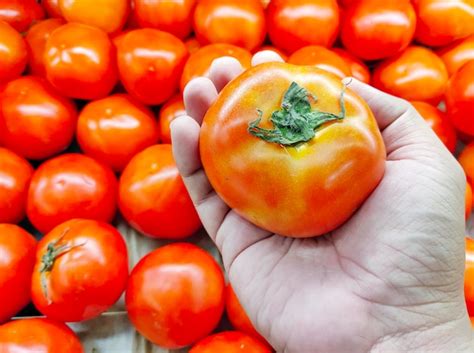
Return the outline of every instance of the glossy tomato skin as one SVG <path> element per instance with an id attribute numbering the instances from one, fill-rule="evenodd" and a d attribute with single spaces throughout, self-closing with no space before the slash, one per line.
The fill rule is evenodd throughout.
<path id="1" fill-rule="evenodd" d="M 217 352 L 226 353 L 270 353 L 273 351 L 265 345 L 254 338 L 238 331 L 228 331 L 215 334 L 202 340 L 194 346 L 190 351 L 190 353 L 213 353 Z"/>
<path id="2" fill-rule="evenodd" d="M 72 98 L 92 100 L 103 98 L 109 94 L 117 82 L 116 54 L 114 46 L 106 33 L 100 29 L 79 23 L 67 23 L 54 31 L 47 41 L 44 52 L 44 63 L 48 80 L 63 94 Z"/>
<path id="3" fill-rule="evenodd" d="M 0 0 L 0 21 L 4 21 L 8 23 L 19 32 L 23 32 L 27 31 L 31 24 L 44 18 L 45 14 L 43 8 L 34 0 Z"/>
<path id="4" fill-rule="evenodd" d="M 376 0 L 366 0 L 362 1 L 355 1 L 345 9 L 342 23 L 341 34 L 342 42 L 349 52 L 364 60 L 374 60 L 386 58 L 397 54 L 407 48 L 411 41 L 414 35 L 416 24 L 416 17 L 413 7 L 409 1 L 405 0 L 388 0 L 384 1 Z"/>
<path id="5" fill-rule="evenodd" d="M 6 322 L 28 304 L 30 300 L 31 278 L 35 261 L 36 241 L 34 237 L 16 225 L 0 223 L 0 252 L 2 255 L 2 260 L 0 263 L 0 299 L 2 303 L 0 307 L 0 323 Z M 2 352 L 0 342 L 0 351 Z"/>
<path id="6" fill-rule="evenodd" d="M 42 0 L 41 3 L 47 14 L 49 18 L 62 18 L 62 16 L 61 11 L 59 7 L 59 0 Z"/>
<path id="7" fill-rule="evenodd" d="M 473 193 L 472 188 L 469 182 L 468 182 L 466 186 L 465 201 L 465 214 L 466 220 L 468 220 L 472 212 L 473 202 Z"/>
<path id="8" fill-rule="evenodd" d="M 27 216 L 34 226 L 43 233 L 47 233 L 56 226 L 72 218 L 86 218 L 100 221 L 109 222 L 113 219 L 116 209 L 117 182 L 114 174 L 110 169 L 91 158 L 80 154 L 65 154 L 49 160 L 41 165 L 35 172 L 32 178 L 28 193 L 27 208 Z"/>
<path id="9" fill-rule="evenodd" d="M 186 115 L 186 112 L 182 96 L 180 95 L 176 95 L 169 100 L 161 107 L 159 115 L 159 130 L 160 142 L 166 144 L 171 144 L 171 135 L 170 124 L 175 118 L 179 116 Z"/>
<path id="10" fill-rule="evenodd" d="M 20 76 L 25 69 L 28 59 L 27 45 L 21 35 L 7 23 L 0 20 L 0 85 Z"/>
<path id="11" fill-rule="evenodd" d="M 448 71 L 449 76 L 452 76 L 459 69 L 465 64 L 469 61 L 474 60 L 474 34 L 464 39 L 457 41 L 451 45 L 443 48 L 437 52 L 438 54 L 444 62 Z"/>
<path id="12" fill-rule="evenodd" d="M 126 89 L 130 94 L 142 102 L 149 105 L 155 105 L 163 103 L 173 95 L 178 87 L 179 79 L 188 55 L 187 50 L 183 42 L 171 34 L 154 29 L 136 29 L 127 33 L 117 42 L 118 52 L 118 65 L 120 78 Z"/>
<path id="13" fill-rule="evenodd" d="M 188 243 L 176 243 L 156 249 L 141 260 L 132 271 L 128 282 L 126 294 L 126 306 L 130 320 L 137 330 L 151 342 L 164 348 L 176 349 L 190 345 L 210 334 L 216 327 L 222 315 L 224 308 L 224 279 L 222 271 L 217 263 L 208 253 L 196 246 Z"/>
<path id="14" fill-rule="evenodd" d="M 459 161 L 464 170 L 467 177 L 468 182 L 472 185 L 474 185 L 474 143 L 469 143 L 461 153 L 459 157 Z"/>
<path id="15" fill-rule="evenodd" d="M 468 312 L 470 317 L 474 317 L 474 240 L 470 239 L 471 238 L 466 238 L 466 250 L 465 271 L 464 290 L 466 303 Z"/>
<path id="16" fill-rule="evenodd" d="M 65 150 L 71 143 L 74 135 L 77 118 L 77 113 L 74 103 L 61 95 L 43 78 L 31 76 L 24 76 L 8 83 L 0 96 L 0 140 L 4 145 L 20 155 L 28 159 L 41 160 L 52 156 Z"/>
<path id="17" fill-rule="evenodd" d="M 310 108 L 337 114 L 341 112 L 340 99 L 343 86 L 340 79 L 317 68 L 277 63 L 257 65 L 232 81 L 222 90 L 218 98 L 208 111 L 203 122 L 200 139 L 200 153 L 204 168 L 213 187 L 231 208 L 256 225 L 278 234 L 295 237 L 308 237 L 324 234 L 343 224 L 365 200 L 376 187 L 384 174 L 385 162 L 385 148 L 376 122 L 368 106 L 348 88 L 345 92 L 344 99 L 347 114 L 342 122 L 327 125 L 317 131 L 313 139 L 296 147 L 283 147 L 276 143 L 269 143 L 248 133 L 248 125 L 259 117 L 258 109 L 262 112 L 262 126 L 270 128 L 269 118 L 274 111 L 280 109 L 283 97 L 293 81 L 303 87 L 319 99 Z"/>
<path id="18" fill-rule="evenodd" d="M 339 29 L 339 20 L 340 22 L 339 9 L 336 0 L 272 0 L 267 9 L 267 23 L 269 36 L 272 43 L 278 48 L 286 52 L 291 53 L 303 47 L 310 45 L 320 45 L 326 47 L 330 47 L 336 39 Z"/>
<path id="19" fill-rule="evenodd" d="M 364 83 L 369 84 L 371 79 L 371 74 L 369 69 L 366 64 L 359 59 L 355 56 L 343 49 L 339 48 L 333 48 L 332 51 L 339 55 L 346 63 L 349 67 L 351 74 L 351 76 Z"/>
<path id="20" fill-rule="evenodd" d="M 26 160 L 6 148 L 0 147 L 0 223 L 18 223 L 24 218 L 25 214 L 28 187 L 33 173 L 33 168 Z"/>

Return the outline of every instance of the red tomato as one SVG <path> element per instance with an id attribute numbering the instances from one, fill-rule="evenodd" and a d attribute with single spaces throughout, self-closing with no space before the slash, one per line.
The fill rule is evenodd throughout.
<path id="1" fill-rule="evenodd" d="M 344 46 L 354 55 L 365 60 L 373 60 L 385 58 L 395 55 L 407 48 L 411 41 L 414 35 L 416 24 L 416 16 L 412 5 L 406 0 L 365 0 L 354 2 L 345 9 L 344 16 L 344 20 L 342 23 L 341 36 Z"/>
<path id="2" fill-rule="evenodd" d="M 186 111 L 184 105 L 183 99 L 181 95 L 176 95 L 163 105 L 160 110 L 159 119 L 159 134 L 161 143 L 170 144 L 171 142 L 171 137 L 170 124 L 175 118 L 179 116 L 186 115 Z"/>
<path id="3" fill-rule="evenodd" d="M 18 223 L 24 218 L 25 214 L 27 194 L 28 187 L 33 173 L 33 168 L 26 160 L 7 149 L 0 147 L 0 223 Z"/>
<path id="4" fill-rule="evenodd" d="M 339 20 L 340 22 L 339 9 L 336 0 L 272 0 L 267 9 L 267 19 L 268 31 L 271 42 L 278 48 L 290 53 L 309 45 L 318 45 L 329 47 L 333 44 L 336 39 L 339 29 Z"/>
<path id="5" fill-rule="evenodd" d="M 459 161 L 464 170 L 467 177 L 468 182 L 472 185 L 474 185 L 474 142 L 466 146 L 464 150 L 462 152 L 459 157 Z"/>
<path id="6" fill-rule="evenodd" d="M 224 309 L 224 279 L 222 271 L 214 259 L 205 251 L 194 245 L 186 243 L 176 243 L 156 249 L 141 260 L 132 271 L 128 283 L 126 294 L 126 306 L 130 320 L 137 330 L 151 342 L 164 348 L 176 349 L 190 345 L 210 334 L 216 327 L 220 320 Z"/>
<path id="7" fill-rule="evenodd" d="M 474 240 L 466 238 L 466 250 L 465 269 L 464 290 L 466 303 L 469 316 L 474 317 Z"/>
<path id="8" fill-rule="evenodd" d="M 200 48 L 190 56 L 185 65 L 182 73 L 180 85 L 182 91 L 183 91 L 187 83 L 194 78 L 201 76 L 207 76 L 212 62 L 216 59 L 224 56 L 228 56 L 236 58 L 244 68 L 250 68 L 252 56 L 250 52 L 245 49 L 228 44 L 212 44 Z"/>
<path id="9" fill-rule="evenodd" d="M 446 91 L 448 76 L 446 68 L 442 60 L 433 52 L 427 48 L 416 46 L 411 46 L 395 57 L 385 60 L 377 66 L 373 74 L 372 83 L 375 87 L 392 94 L 408 100 L 415 100 L 424 101 L 433 104 L 438 104 Z"/>
<path id="10" fill-rule="evenodd" d="M 453 1 L 439 0 L 419 0 L 414 3 L 417 16 L 416 40 L 426 45 L 433 46 L 440 46 L 449 44 L 458 39 L 466 37 L 474 33 L 474 2 L 471 0 L 457 0 Z"/>
<path id="11" fill-rule="evenodd" d="M 78 154 L 64 154 L 42 164 L 34 173 L 28 193 L 27 208 L 27 215 L 34 226 L 44 234 L 56 226 L 72 218 L 87 218 L 102 221 L 109 222 L 114 218 L 116 206 L 117 182 L 113 171 L 89 157 Z"/>
<path id="12" fill-rule="evenodd" d="M 277 48 L 273 46 L 269 45 L 264 45 L 256 50 L 255 52 L 266 51 L 272 51 L 279 55 L 284 61 L 287 61 L 288 57 L 284 52 Z"/>
<path id="13" fill-rule="evenodd" d="M 213 353 L 217 352 L 222 353 L 271 353 L 272 350 L 262 343 L 252 337 L 240 332 L 234 331 L 228 331 L 215 334 L 202 340 L 194 346 L 190 351 L 190 353 Z"/>
<path id="14" fill-rule="evenodd" d="M 25 158 L 38 160 L 50 157 L 66 149 L 70 144 L 74 136 L 77 118 L 77 113 L 73 102 L 62 96 L 43 78 L 31 76 L 24 76 L 8 83 L 0 96 L 0 141 L 7 147 Z"/>
<path id="15" fill-rule="evenodd" d="M 8 23 L 19 32 L 23 32 L 27 31 L 31 24 L 36 21 L 43 19 L 45 15 L 42 6 L 34 0 L 0 0 L 0 21 L 4 21 Z"/>
<path id="16" fill-rule="evenodd" d="M 41 2 L 48 16 L 48 17 L 55 18 L 62 18 L 62 15 L 59 6 L 59 0 L 42 0 Z"/>
<path id="17" fill-rule="evenodd" d="M 20 76 L 24 70 L 28 61 L 27 45 L 20 34 L 6 22 L 0 20 L 0 85 L 5 82 L 7 82 Z"/>
<path id="18" fill-rule="evenodd" d="M 465 203 L 465 212 L 466 220 L 469 219 L 470 216 L 472 212 L 473 202 L 473 194 L 471 186 L 468 181 L 466 186 Z"/>
<path id="19" fill-rule="evenodd" d="M 97 28 L 77 23 L 68 23 L 55 30 L 47 41 L 45 48 L 44 62 L 48 80 L 63 94 L 72 98 L 85 99 L 98 99 L 107 96 L 114 87 L 117 82 L 116 53 L 111 41 L 106 33 Z"/>
<path id="20" fill-rule="evenodd" d="M 16 225 L 0 223 L 0 253 L 2 257 L 0 264 L 0 300 L 2 304 L 0 307 L 0 324 L 8 320 L 26 306 L 30 300 L 31 278 L 35 261 L 36 241 L 34 237 Z M 4 352 L 1 347 L 1 337 L 0 340 L 0 352 Z M 0 164 L 4 161 L 0 160 Z"/>
<path id="21" fill-rule="evenodd" d="M 29 319 L 15 320 L 0 327 L 0 352 L 5 353 L 31 353 L 35 352 L 48 353 L 85 353 L 79 340 L 72 330 L 63 323 L 56 322 L 48 319 L 39 318 Z"/>
<path id="22" fill-rule="evenodd" d="M 201 46 L 199 42 L 196 38 L 192 37 L 188 39 L 184 42 L 184 43 L 189 53 L 192 54 L 196 52 Z"/>
<path id="23" fill-rule="evenodd" d="M 163 103 L 173 95 L 178 87 L 179 79 L 188 55 L 187 49 L 181 40 L 168 33 L 153 29 L 137 29 L 127 33 L 117 41 L 118 55 L 118 66 L 121 80 L 128 92 L 142 102 L 149 105 L 155 105 Z"/>
<path id="24" fill-rule="evenodd" d="M 362 82 L 369 84 L 371 79 L 371 75 L 368 67 L 360 60 L 356 57 L 345 50 L 340 48 L 333 48 L 332 51 L 338 54 L 346 63 L 348 65 L 351 72 L 351 76 Z"/>
<path id="25" fill-rule="evenodd" d="M 447 117 L 445 113 L 441 111 L 436 107 L 425 102 L 413 101 L 411 103 L 428 124 L 434 131 L 438 137 L 453 154 L 456 150 L 457 140 L 456 131 Z"/>
<path id="26" fill-rule="evenodd" d="M 456 42 L 451 45 L 440 50 L 438 54 L 444 62 L 448 71 L 448 74 L 451 76 L 460 68 L 469 61 L 474 60 L 474 34 L 464 39 Z"/>
<path id="27" fill-rule="evenodd" d="M 121 175 L 119 186 L 119 207 L 125 219 L 129 222 L 131 226 L 153 238 L 178 239 L 190 236 L 200 228 L 201 223 L 175 164 L 170 144 L 151 146 L 137 154 L 129 163 Z"/>

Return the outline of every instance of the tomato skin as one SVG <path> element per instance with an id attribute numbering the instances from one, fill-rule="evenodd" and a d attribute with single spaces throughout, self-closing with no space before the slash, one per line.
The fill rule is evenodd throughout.
<path id="1" fill-rule="evenodd" d="M 248 133 L 248 124 L 259 117 L 258 108 L 262 113 L 262 126 L 269 128 L 269 116 L 280 108 L 283 96 L 293 81 L 304 87 L 319 99 L 311 108 L 340 115 L 340 97 L 343 87 L 340 79 L 318 68 L 278 63 L 257 65 L 232 81 L 221 91 L 218 98 L 208 111 L 202 124 L 200 140 L 200 153 L 204 168 L 213 187 L 229 206 L 242 216 L 258 226 L 278 234 L 295 237 L 308 237 L 324 234 L 343 224 L 376 187 L 384 174 L 385 162 L 385 148 L 376 122 L 368 106 L 350 90 L 346 90 L 344 97 L 347 114 L 342 122 L 328 125 L 317 131 L 314 139 L 297 147 L 282 148 L 279 144 L 266 142 Z M 253 190 L 244 194 L 241 190 Z M 309 214 L 308 209 L 316 210 Z"/>
<path id="2" fill-rule="evenodd" d="M 129 279 L 126 294 L 126 306 L 130 320 L 137 330 L 151 342 L 164 348 L 174 349 L 184 347 L 194 343 L 211 333 L 217 325 L 222 315 L 224 308 L 224 279 L 222 271 L 217 263 L 208 253 L 196 246 L 188 243 L 176 243 L 156 249 L 146 256 L 134 267 Z M 154 280 L 149 280 L 152 275 Z"/>
<path id="3" fill-rule="evenodd" d="M 195 37 L 190 37 L 192 38 L 187 39 L 184 43 L 190 55 L 196 52 L 201 46 L 199 42 Z"/>
<path id="4" fill-rule="evenodd" d="M 161 107 L 159 115 L 159 130 L 160 142 L 166 144 L 171 144 L 171 135 L 170 124 L 175 118 L 179 116 L 186 115 L 186 112 L 182 96 L 180 95 L 176 95 L 169 100 Z"/>
<path id="5" fill-rule="evenodd" d="M 44 18 L 45 14 L 43 8 L 34 0 L 0 0 L 0 21 L 4 21 L 8 23 L 19 32 L 23 32 L 27 31 L 31 24 Z"/>
<path id="6" fill-rule="evenodd" d="M 339 23 L 340 19 L 339 10 L 336 0 L 272 0 L 267 9 L 267 20 L 268 32 L 271 42 L 278 48 L 286 52 L 291 53 L 303 47 L 310 45 L 319 45 L 330 48 L 336 39 L 339 29 Z"/>
<path id="7" fill-rule="evenodd" d="M 468 144 L 459 156 L 458 160 L 463 168 L 467 177 L 468 182 L 472 185 L 474 185 L 474 142 L 469 144 Z"/>
<path id="8" fill-rule="evenodd" d="M 103 98 L 109 94 L 117 83 L 116 53 L 111 41 L 105 32 L 97 28 L 77 23 L 68 23 L 54 30 L 47 41 L 44 51 L 44 63 L 48 80 L 63 94 L 72 98 L 91 100 Z"/>
<path id="9" fill-rule="evenodd" d="M 0 147 L 0 223 L 19 223 L 25 216 L 27 193 L 28 188 L 33 172 L 33 167 L 24 159 L 6 148 Z"/>
<path id="10" fill-rule="evenodd" d="M 61 13 L 61 11 L 59 7 L 59 0 L 42 0 L 41 3 L 47 14 L 49 18 L 61 18 L 63 17 Z"/>
<path id="11" fill-rule="evenodd" d="M 468 220 L 472 212 L 473 202 L 473 195 L 472 188 L 469 182 L 468 182 L 466 186 L 465 201 L 465 212 L 466 220 Z"/>
<path id="12" fill-rule="evenodd" d="M 366 64 L 360 60 L 356 57 L 345 50 L 340 48 L 333 48 L 332 51 L 339 55 L 345 62 L 349 67 L 351 74 L 351 76 L 362 82 L 369 84 L 371 80 L 371 76 L 370 71 Z"/>
<path id="13" fill-rule="evenodd" d="M 0 20 L 0 85 L 20 76 L 25 69 L 28 61 L 28 55 L 26 43 L 20 34 L 6 22 Z"/>
<path id="14" fill-rule="evenodd" d="M 28 159 L 41 160 L 52 156 L 66 149 L 71 143 L 74 135 L 77 118 L 77 113 L 73 102 L 62 96 L 45 80 L 39 77 L 29 76 L 24 76 L 8 83 L 0 96 L 0 141 L 9 149 Z"/>
<path id="15" fill-rule="evenodd" d="M 193 347 L 190 351 L 190 353 L 213 353 L 217 352 L 224 353 L 271 353 L 272 350 L 257 340 L 243 333 L 236 331 L 228 331 L 215 334 L 202 340 Z"/>
<path id="16" fill-rule="evenodd" d="M 449 76 L 451 76 L 460 68 L 469 61 L 474 60 L 474 34 L 464 39 L 456 42 L 448 46 L 441 49 L 437 53 L 441 58 L 444 62 L 448 71 Z"/>
<path id="17" fill-rule="evenodd" d="M 465 271 L 465 275 L 464 290 L 467 308 L 470 317 L 474 317 L 474 240 L 470 239 L 471 238 L 466 238 L 466 250 Z"/>

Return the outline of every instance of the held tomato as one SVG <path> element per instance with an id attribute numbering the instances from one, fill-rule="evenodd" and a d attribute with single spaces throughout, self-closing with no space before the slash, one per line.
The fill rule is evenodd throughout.
<path id="1" fill-rule="evenodd" d="M 472 185 L 474 185 L 474 142 L 466 146 L 464 150 L 462 152 L 459 157 L 459 161 L 464 170 L 467 177 L 468 182 Z"/>
<path id="2" fill-rule="evenodd" d="M 371 79 L 371 75 L 368 67 L 360 60 L 356 57 L 345 50 L 340 48 L 333 48 L 332 51 L 339 55 L 346 63 L 348 65 L 351 72 L 351 76 L 362 82 L 369 84 Z"/>
<path id="3" fill-rule="evenodd" d="M 176 95 L 167 102 L 162 106 L 159 115 L 159 134 L 161 143 L 170 144 L 171 142 L 171 137 L 170 124 L 175 118 L 179 116 L 186 115 L 186 111 L 184 105 L 183 99 L 181 95 Z"/>
<path id="4" fill-rule="evenodd" d="M 224 279 L 222 271 L 214 259 L 205 251 L 194 245 L 186 243 L 176 243 L 156 249 L 141 260 L 132 271 L 128 282 L 126 294 L 126 306 L 129 318 L 132 323 L 139 332 L 154 344 L 167 348 L 174 349 L 190 345 L 210 334 L 216 327 L 222 315 L 224 308 Z"/>
<path id="5" fill-rule="evenodd" d="M 129 222 L 131 226 L 153 238 L 178 239 L 190 236 L 200 228 L 201 223 L 174 161 L 170 145 L 156 145 L 147 148 L 133 157 L 121 175 L 119 186 L 119 207 L 125 219 Z"/>
<path id="6" fill-rule="evenodd" d="M 46 233 L 56 226 L 72 218 L 85 218 L 108 222 L 112 220 L 115 214 L 116 206 L 117 181 L 114 174 L 110 169 L 91 158 L 80 154 L 64 154 L 42 164 L 35 172 L 32 178 L 28 193 L 27 208 L 27 215 L 31 222 L 39 231 Z"/>
<path id="7" fill-rule="evenodd" d="M 466 238 L 466 250 L 465 269 L 464 290 L 466 303 L 469 316 L 474 317 L 474 240 L 470 239 L 471 238 Z"/>
<path id="8" fill-rule="evenodd" d="M 50 157 L 64 150 L 71 144 L 76 127 L 77 113 L 73 102 L 62 96 L 43 78 L 31 76 L 24 76 L 8 83 L 0 97 L 0 139 L 6 147 L 26 158 L 38 160 Z"/>
<path id="9" fill-rule="evenodd" d="M 261 227 L 278 234 L 296 237 L 307 237 L 325 234 L 343 224 L 365 200 L 376 187 L 384 174 L 386 152 L 380 132 L 372 113 L 364 101 L 350 90 L 344 90 L 340 79 L 320 69 L 279 63 L 257 65 L 232 81 L 224 88 L 205 116 L 201 130 L 200 151 L 204 168 L 214 188 L 227 204 L 248 220 Z M 306 122 L 302 128 L 294 126 L 281 131 L 282 124 L 291 113 Z M 309 119 L 309 112 L 319 112 L 322 120 Z M 291 109 L 295 101 L 304 94 L 308 95 L 298 102 L 298 110 Z M 286 134 L 287 129 L 291 129 L 292 133 Z M 263 121 L 260 128 L 260 117 Z M 323 124 L 330 121 L 335 123 Z"/>
<path id="10" fill-rule="evenodd" d="M 0 253 L 2 256 L 0 263 L 0 300 L 2 304 L 0 307 L 0 323 L 7 321 L 27 305 L 30 299 L 31 279 L 35 260 L 36 244 L 35 238 L 18 226 L 10 224 L 0 224 Z M 0 342 L 0 352 L 4 352 L 1 348 Z"/>
<path id="11" fill-rule="evenodd" d="M 448 71 L 448 74 L 451 76 L 460 68 L 469 61 L 474 60 L 474 35 L 472 35 L 467 38 L 456 42 L 449 46 L 442 49 L 438 51 L 438 54 L 444 62 Z"/>
<path id="12" fill-rule="evenodd" d="M 0 0 L 0 21 L 4 21 L 8 23 L 19 32 L 23 32 L 27 31 L 31 24 L 36 21 L 43 19 L 45 15 L 42 6 L 34 0 Z"/>
<path id="13" fill-rule="evenodd" d="M 68 23 L 56 29 L 47 41 L 44 54 L 44 63 L 48 80 L 63 94 L 70 97 L 80 99 L 98 99 L 107 96 L 114 87 L 117 82 L 116 53 L 113 45 L 106 33 L 97 28 L 77 23 Z"/>
<path id="14" fill-rule="evenodd" d="M 470 216 L 472 211 L 473 203 L 473 194 L 471 186 L 468 181 L 466 186 L 465 203 L 465 212 L 466 220 L 469 219 Z"/>
<path id="15" fill-rule="evenodd" d="M 27 45 L 20 34 L 6 22 L 0 20 L 0 84 L 7 82 L 20 76 L 24 70 L 28 61 Z"/>
<path id="16" fill-rule="evenodd" d="M 55 18 L 62 18 L 62 15 L 59 6 L 59 0 L 42 0 L 41 3 L 46 12 L 48 16 L 48 17 Z"/>
<path id="17" fill-rule="evenodd" d="M 213 353 L 217 352 L 222 353 L 271 353 L 272 350 L 257 340 L 243 333 L 236 331 L 228 331 L 212 335 L 202 340 L 191 349 L 189 353 Z"/>
<path id="18" fill-rule="evenodd" d="M 118 67 L 121 80 L 127 90 L 130 94 L 144 103 L 150 105 L 155 105 L 163 103 L 173 95 L 177 89 L 180 76 L 188 55 L 187 49 L 181 40 L 168 33 L 153 29 L 136 29 L 125 34 L 116 42 L 118 50 Z"/>
<path id="19" fill-rule="evenodd" d="M 312 45 L 320 45 L 326 47 L 330 47 L 336 39 L 339 29 L 339 23 L 340 19 L 338 6 L 336 0 L 272 0 L 267 9 L 267 19 L 268 31 L 271 42 L 278 48 L 291 53 L 305 46 Z"/>

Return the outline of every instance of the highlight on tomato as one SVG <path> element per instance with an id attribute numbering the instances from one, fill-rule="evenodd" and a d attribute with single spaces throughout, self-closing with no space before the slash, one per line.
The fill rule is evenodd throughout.
<path id="1" fill-rule="evenodd" d="M 225 331 L 210 336 L 202 340 L 191 348 L 190 353 L 213 353 L 217 352 L 234 353 L 239 353 L 243 352 L 248 353 L 270 353 L 273 351 L 264 344 L 253 338 L 241 332 L 235 331 Z"/>
<path id="2" fill-rule="evenodd" d="M 159 130 L 160 142 L 166 144 L 171 144 L 171 134 L 170 125 L 173 120 L 179 116 L 186 115 L 186 112 L 182 96 L 178 94 L 170 99 L 161 107 L 159 115 L 159 120 L 158 122 L 159 126 Z"/>
<path id="3" fill-rule="evenodd" d="M 28 59 L 27 45 L 19 32 L 18 32 L 7 23 L 1 20 L 0 21 L 0 85 L 18 77 L 22 74 L 26 67 Z"/>
<path id="4" fill-rule="evenodd" d="M 465 173 L 467 177 L 468 182 L 472 185 L 474 185 L 474 142 L 468 144 L 461 153 L 458 158 L 459 162 L 463 168 Z"/>
<path id="5" fill-rule="evenodd" d="M 62 15 L 59 6 L 59 0 L 41 0 L 41 3 L 49 18 L 62 18 Z"/>
<path id="6" fill-rule="evenodd" d="M 371 74 L 369 69 L 365 63 L 344 49 L 340 48 L 333 48 L 332 51 L 337 54 L 342 58 L 349 67 L 350 71 L 350 75 L 358 80 L 367 84 L 370 84 L 371 78 Z"/>
<path id="7" fill-rule="evenodd" d="M 450 45 L 439 50 L 437 53 L 445 64 L 448 71 L 449 76 L 452 76 L 460 68 L 469 61 L 474 60 L 474 34 L 464 39 L 457 41 Z"/>
<path id="8" fill-rule="evenodd" d="M 0 0 L 0 21 L 4 21 L 8 23 L 19 32 L 23 32 L 27 31 L 31 24 L 44 18 L 45 14 L 43 9 L 39 3 L 35 0 Z"/>
<path id="9" fill-rule="evenodd" d="M 465 255 L 466 257 L 465 262 L 464 285 L 464 291 L 465 297 L 468 313 L 470 317 L 474 317 L 474 240 L 470 239 L 471 238 L 466 237 L 466 251 Z"/>

